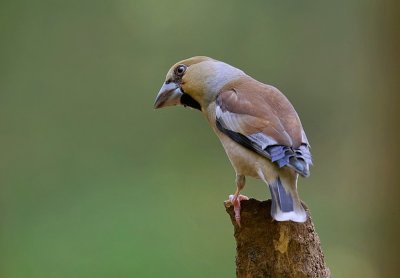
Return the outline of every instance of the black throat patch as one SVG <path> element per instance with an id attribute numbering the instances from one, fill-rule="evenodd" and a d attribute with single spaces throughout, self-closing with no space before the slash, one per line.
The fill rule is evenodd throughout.
<path id="1" fill-rule="evenodd" d="M 199 103 L 189 95 L 187 93 L 183 93 L 183 94 L 180 99 L 182 105 L 186 106 L 184 107 L 188 106 L 190 107 L 201 111 L 201 107 Z"/>

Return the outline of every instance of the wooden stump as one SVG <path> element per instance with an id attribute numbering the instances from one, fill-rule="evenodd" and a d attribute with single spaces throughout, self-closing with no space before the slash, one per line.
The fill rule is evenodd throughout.
<path id="1" fill-rule="evenodd" d="M 320 245 L 320 240 L 316 232 L 307 208 L 308 219 L 305 223 L 285 222 L 278 222 L 272 219 L 270 214 L 271 204 L 271 200 L 261 202 L 251 198 L 250 200 L 241 202 L 241 228 L 236 224 L 234 216 L 233 207 L 229 201 L 225 202 L 226 210 L 230 216 L 234 229 L 234 235 L 237 244 L 236 265 L 236 274 L 238 278 L 247 277 L 272 277 L 276 278 L 281 277 L 330 277 L 330 272 L 325 264 L 324 257 Z"/>

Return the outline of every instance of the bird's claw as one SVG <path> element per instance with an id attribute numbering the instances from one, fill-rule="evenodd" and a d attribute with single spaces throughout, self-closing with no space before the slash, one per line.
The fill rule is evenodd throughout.
<path id="1" fill-rule="evenodd" d="M 234 207 L 235 219 L 238 226 L 241 227 L 241 223 L 240 222 L 241 218 L 240 214 L 241 208 L 240 202 L 243 200 L 249 200 L 249 198 L 247 196 L 243 195 L 229 195 L 229 199 L 232 204 Z"/>

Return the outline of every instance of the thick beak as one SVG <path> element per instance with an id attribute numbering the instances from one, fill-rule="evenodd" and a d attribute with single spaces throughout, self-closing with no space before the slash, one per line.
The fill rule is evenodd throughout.
<path id="1" fill-rule="evenodd" d="M 164 107 L 177 105 L 180 104 L 180 98 L 183 94 L 179 87 L 176 83 L 172 82 L 168 83 L 164 83 L 159 92 L 156 99 L 154 104 L 154 108 L 156 109 Z"/>

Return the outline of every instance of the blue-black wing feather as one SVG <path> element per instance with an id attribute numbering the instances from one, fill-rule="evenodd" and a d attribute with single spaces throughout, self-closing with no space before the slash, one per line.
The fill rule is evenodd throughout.
<path id="1" fill-rule="evenodd" d="M 224 127 L 223 122 L 218 117 L 216 120 L 216 125 L 218 129 L 234 141 L 242 146 L 263 156 L 275 163 L 281 168 L 287 166 L 293 168 L 297 172 L 303 176 L 309 176 L 309 165 L 312 165 L 312 159 L 309 147 L 306 143 L 301 144 L 300 148 L 295 149 L 290 146 L 279 145 L 279 144 L 268 145 L 264 148 L 257 142 L 253 140 L 251 136 L 247 136 Z"/>

